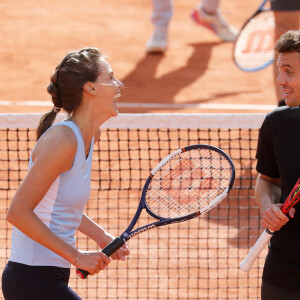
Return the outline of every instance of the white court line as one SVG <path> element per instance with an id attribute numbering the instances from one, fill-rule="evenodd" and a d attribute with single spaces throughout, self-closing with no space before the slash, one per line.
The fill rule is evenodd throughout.
<path id="1" fill-rule="evenodd" d="M 166 109 L 186 109 L 190 108 L 201 109 L 208 109 L 229 110 L 241 110 L 270 111 L 272 110 L 277 106 L 273 105 L 245 104 L 202 104 L 196 103 L 192 104 L 188 103 L 128 103 L 120 102 L 117 106 L 124 108 L 150 108 L 155 109 L 153 108 Z M 31 106 L 50 107 L 53 105 L 47 101 L 18 101 L 2 100 L 0 102 L 0 106 Z"/>
<path id="2" fill-rule="evenodd" d="M 197 103 L 193 104 L 183 103 L 118 103 L 118 107 L 137 108 L 141 107 L 146 108 L 153 108 L 170 109 L 187 108 L 210 109 L 215 109 L 234 110 L 232 109 L 239 110 L 272 110 L 277 106 L 269 105 L 262 105 L 242 104 L 201 104 Z"/>
<path id="3" fill-rule="evenodd" d="M 216 128 L 247 129 L 252 128 L 256 129 L 260 128 L 263 121 L 267 113 L 221 113 L 215 114 L 201 113 L 155 113 L 157 114 L 148 113 L 146 114 L 122 114 L 110 119 L 100 126 L 103 128 L 154 128 L 174 128 L 175 125 L 178 128 Z M 36 128 L 43 113 L 0 113 L 0 128 Z M 61 121 L 68 117 L 64 114 L 59 114 L 56 121 Z"/>

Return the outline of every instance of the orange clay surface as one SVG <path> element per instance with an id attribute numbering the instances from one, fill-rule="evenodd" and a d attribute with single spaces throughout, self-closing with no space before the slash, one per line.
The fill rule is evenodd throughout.
<path id="1" fill-rule="evenodd" d="M 265 112 L 270 109 L 259 106 L 239 109 L 236 105 L 276 105 L 275 91 L 271 66 L 259 72 L 247 73 L 237 69 L 232 59 L 233 44 L 221 42 L 214 34 L 194 23 L 189 16 L 191 10 L 197 3 L 197 1 L 174 0 L 174 16 L 170 24 L 169 37 L 169 50 L 163 55 L 145 55 L 145 45 L 152 32 L 150 0 L 70 0 L 58 1 L 32 0 L 20 1 L 1 0 L 0 5 L 0 35 L 1 39 L 0 54 L 0 112 L 43 112 L 53 105 L 46 91 L 50 76 L 55 67 L 69 50 L 90 46 L 98 47 L 107 55 L 117 77 L 124 82 L 126 87 L 123 91 L 120 113 L 185 112 L 199 113 L 204 112 L 259 112 Z M 248 16 L 257 8 L 260 1 L 256 0 L 222 0 L 221 7 L 225 19 L 239 30 Z M 211 108 L 207 104 L 225 105 Z M 28 101 L 38 101 L 32 106 Z M 235 105 L 230 109 L 229 103 Z M 44 105 L 40 105 L 40 101 L 44 101 Z M 25 107 L 23 101 L 27 101 Z"/>
<path id="2" fill-rule="evenodd" d="M 125 83 L 120 113 L 189 113 L 268 112 L 262 105 L 276 106 L 272 67 L 253 73 L 242 72 L 234 64 L 232 58 L 233 43 L 222 43 L 215 35 L 190 21 L 189 13 L 198 1 L 174 0 L 175 9 L 169 32 L 169 50 L 163 55 L 145 55 L 145 44 L 152 33 L 150 0 L 47 0 L 0 0 L 0 112 L 44 112 L 53 105 L 46 91 L 51 73 L 69 50 L 90 46 L 101 48 L 114 70 L 116 77 Z M 112 264 L 108 270 L 86 281 L 76 280 L 73 268 L 71 285 L 83 299 L 252 299 L 259 298 L 259 275 L 262 270 L 256 267 L 249 275 L 238 271 L 239 261 L 246 255 L 249 245 L 243 245 L 244 237 L 251 235 L 253 243 L 260 231 L 251 232 L 249 224 L 235 224 L 235 219 L 229 224 L 227 219 L 217 219 L 215 227 L 209 231 L 211 250 L 200 251 L 208 246 L 207 231 L 208 220 L 204 217 L 187 223 L 181 227 L 183 231 L 179 232 L 176 226 L 172 229 L 153 230 L 150 235 L 155 241 L 144 244 L 137 238 L 131 240 L 132 255 L 128 263 Z M 221 6 L 224 16 L 234 26 L 240 29 L 246 18 L 257 8 L 259 0 L 222 0 Z M 134 212 L 136 206 L 134 202 L 130 214 L 124 216 L 121 223 L 112 223 L 111 233 L 117 234 L 127 225 Z M 9 240 L 5 247 L 1 243 L 1 271 L 10 253 Z M 191 240 L 187 246 L 185 236 L 192 233 L 188 226 L 197 227 L 195 241 L 196 247 Z M 198 257 L 201 264 L 186 268 L 187 258 Z M 223 228 L 227 230 L 223 240 L 214 240 L 214 235 L 221 232 Z M 157 234 L 170 244 L 157 246 Z M 80 245 L 82 249 L 92 249 L 86 239 Z M 2 228 L 6 228 L 4 209 L 1 213 Z M 12 195 L 3 190 L 3 199 L 11 199 Z M 10 237 L 10 230 L 4 229 L 1 236 Z M 104 224 L 107 217 L 104 212 L 100 221 Z M 223 253 L 228 248 L 228 242 L 233 244 L 229 252 Z M 221 266 L 226 265 L 225 269 L 216 269 L 216 265 Z M 237 109 L 237 105 L 243 105 L 243 109 Z M 158 263 L 162 271 L 157 273 Z M 213 249 L 217 242 L 219 250 Z M 116 216 L 120 216 L 121 211 L 116 211 Z M 167 237 L 174 235 L 172 242 Z M 163 263 L 166 257 L 167 269 Z M 148 290 L 148 283 L 154 288 Z M 158 294 L 149 294 L 151 290 Z M 92 209 L 90 215 L 94 218 Z"/>

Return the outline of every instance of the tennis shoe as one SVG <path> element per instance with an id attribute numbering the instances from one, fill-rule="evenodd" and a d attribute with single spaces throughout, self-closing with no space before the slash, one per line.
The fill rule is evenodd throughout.
<path id="1" fill-rule="evenodd" d="M 146 49 L 147 53 L 164 53 L 167 49 L 167 32 L 165 31 L 160 30 L 156 30 L 152 36 L 151 36 L 146 45 Z"/>
<path id="2" fill-rule="evenodd" d="M 194 9 L 191 13 L 191 17 L 193 21 L 199 25 L 203 26 L 208 29 L 214 33 L 221 39 L 224 41 L 233 41 L 237 38 L 238 32 L 238 31 L 227 23 L 224 19 L 219 10 L 217 10 L 215 14 L 210 14 L 206 13 L 203 9 L 199 8 L 201 9 Z"/>

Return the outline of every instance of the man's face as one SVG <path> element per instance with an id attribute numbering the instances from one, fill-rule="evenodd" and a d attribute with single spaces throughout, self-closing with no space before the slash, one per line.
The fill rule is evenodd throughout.
<path id="1" fill-rule="evenodd" d="M 278 57 L 277 65 L 279 70 L 279 74 L 277 78 L 277 84 L 281 85 L 282 89 L 285 99 L 286 105 L 291 106 L 296 106 L 300 105 L 300 52 L 291 52 L 289 53 L 280 53 Z"/>

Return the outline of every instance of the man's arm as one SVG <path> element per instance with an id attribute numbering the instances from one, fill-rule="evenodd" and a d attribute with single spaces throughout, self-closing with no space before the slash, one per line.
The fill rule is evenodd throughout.
<path id="1" fill-rule="evenodd" d="M 263 216 L 266 210 L 273 204 L 279 203 L 280 199 L 281 192 L 280 185 L 281 181 L 280 178 L 272 178 L 262 174 L 259 174 L 257 180 L 255 191 L 256 200 L 260 210 L 262 216 Z"/>
<path id="2" fill-rule="evenodd" d="M 262 225 L 267 228 L 273 231 L 277 231 L 290 220 L 288 217 L 282 213 L 281 208 L 282 204 L 279 202 L 281 193 L 280 186 L 280 178 L 272 178 L 262 174 L 258 175 L 255 191 L 256 200 L 261 212 L 262 218 Z M 295 210 L 293 207 L 288 214 L 292 219 L 294 216 Z"/>

